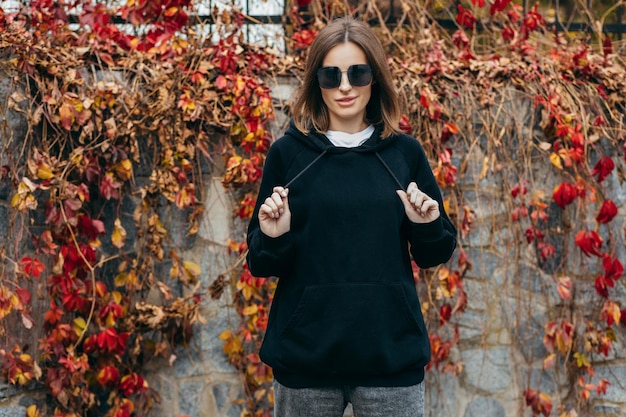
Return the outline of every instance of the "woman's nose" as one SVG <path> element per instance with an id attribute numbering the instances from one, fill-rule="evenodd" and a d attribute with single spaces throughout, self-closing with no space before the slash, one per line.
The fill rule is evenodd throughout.
<path id="1" fill-rule="evenodd" d="M 352 87 L 349 81 L 349 79 L 347 73 L 348 72 L 342 72 L 341 77 L 341 82 L 339 88 L 342 91 L 347 91 L 351 89 Z"/>

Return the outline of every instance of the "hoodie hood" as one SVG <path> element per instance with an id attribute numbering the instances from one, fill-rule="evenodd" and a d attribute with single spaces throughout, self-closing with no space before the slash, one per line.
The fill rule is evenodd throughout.
<path id="1" fill-rule="evenodd" d="M 382 125 L 375 125 L 375 129 L 373 134 L 366 142 L 359 146 L 351 148 L 334 146 L 324 134 L 313 130 L 310 131 L 308 135 L 303 133 L 297 129 L 293 120 L 291 120 L 288 128 L 285 134 L 301 142 L 311 149 L 321 153 L 341 153 L 350 151 L 359 152 L 376 152 L 388 146 L 394 141 L 396 137 L 392 136 L 383 140 L 380 135 L 382 131 Z"/>
<path id="2" fill-rule="evenodd" d="M 399 189 L 406 190 L 403 186 L 389 166 L 378 152 L 391 144 L 398 138 L 394 135 L 384 140 L 379 136 L 382 130 L 382 125 L 376 125 L 372 136 L 361 145 L 357 147 L 337 147 L 333 145 L 325 135 L 319 132 L 311 131 L 307 136 L 296 128 L 295 124 L 292 119 L 285 135 L 294 138 L 320 154 L 313 160 L 284 186 L 287 188 L 322 158 L 325 154 L 337 154 L 351 151 L 353 152 L 374 153 L 378 159 L 399 187 Z"/>

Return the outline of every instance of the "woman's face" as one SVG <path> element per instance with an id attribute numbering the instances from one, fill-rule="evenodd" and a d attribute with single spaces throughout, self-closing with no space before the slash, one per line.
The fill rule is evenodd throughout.
<path id="1" fill-rule="evenodd" d="M 338 67 L 341 72 L 341 84 L 335 88 L 321 88 L 322 98 L 328 109 L 330 120 L 329 130 L 343 131 L 349 133 L 355 133 L 365 129 L 368 125 L 365 120 L 366 107 L 371 97 L 372 81 L 364 86 L 354 86 L 350 84 L 347 71 L 350 66 L 360 64 L 368 64 L 365 54 L 361 48 L 352 42 L 347 42 L 335 46 L 329 50 L 323 60 L 322 67 Z"/>

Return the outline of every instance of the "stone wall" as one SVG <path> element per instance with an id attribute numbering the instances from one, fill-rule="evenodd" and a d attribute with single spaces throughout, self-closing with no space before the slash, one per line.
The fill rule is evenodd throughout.
<path id="1" fill-rule="evenodd" d="M 539 264 L 532 248 L 520 244 L 512 231 L 503 226 L 511 213 L 502 198 L 502 185 L 507 175 L 492 173 L 478 180 L 486 154 L 485 148 L 477 147 L 455 150 L 455 155 L 467 155 L 469 164 L 461 183 L 468 204 L 475 210 L 474 229 L 462 242 L 473 266 L 463 282 L 468 296 L 468 308 L 459 321 L 461 341 L 452 351 L 453 358 L 464 363 L 463 372 L 457 377 L 433 371 L 427 372 L 427 417 L 486 417 L 529 416 L 530 412 L 520 395 L 528 386 L 554 393 L 568 384 L 558 380 L 554 373 L 542 370 L 542 359 L 546 352 L 542 342 L 544 317 L 550 317 L 559 306 L 549 268 Z M 238 417 L 242 409 L 234 403 L 241 391 L 239 376 L 227 362 L 218 336 L 223 330 L 237 326 L 238 315 L 229 307 L 229 288 L 218 301 L 205 300 L 201 313 L 208 323 L 196 326 L 196 335 L 188 349 L 180 348 L 172 360 L 151 364 L 147 381 L 163 398 L 152 413 L 156 417 Z M 184 216 L 174 213 L 163 213 L 169 221 L 168 227 L 181 256 L 202 265 L 202 287 L 207 288 L 233 261 L 226 248 L 228 238 L 242 239 L 245 225 L 233 219 L 230 194 L 222 187 L 220 179 L 207 173 L 203 176 L 205 213 L 198 235 L 191 240 L 176 232 L 184 230 Z M 609 358 L 596 358 L 596 376 L 606 378 L 612 383 L 605 397 L 594 401 L 594 416 L 626 417 L 626 362 L 623 344 L 624 334 L 619 333 L 617 346 Z M 34 402 L 44 401 L 41 391 L 18 392 L 10 386 L 0 386 L 0 417 L 24 415 L 25 407 Z M 0 183 L 0 246 L 13 250 L 11 234 L 17 229 L 11 223 L 8 183 Z M 525 99 L 511 94 L 508 117 L 502 120 L 503 126 L 532 126 L 532 107 Z M 626 191 L 615 174 L 606 180 L 621 214 L 613 223 L 624 226 Z M 15 112 L 0 112 L 0 123 L 17 138 L 25 131 L 24 120 Z M 278 104 L 290 99 L 296 84 L 292 78 L 272 85 Z M 287 119 L 279 110 L 275 136 L 280 135 Z M 0 84 L 0 109 L 6 101 L 7 84 Z M 626 290 L 620 281 L 618 285 L 619 299 L 626 305 Z M 616 254 L 622 260 L 626 259 L 623 239 Z M 586 260 L 575 258 L 576 268 L 587 268 Z M 0 166 L 8 155 L 5 147 L 0 154 Z M 549 174 L 539 172 L 536 178 L 547 179 Z M 128 201 L 129 207 L 124 212 L 132 213 L 133 201 Z M 530 137 L 536 133 L 529 127 L 527 133 Z M 17 143 L 5 139 L 2 144 Z"/>

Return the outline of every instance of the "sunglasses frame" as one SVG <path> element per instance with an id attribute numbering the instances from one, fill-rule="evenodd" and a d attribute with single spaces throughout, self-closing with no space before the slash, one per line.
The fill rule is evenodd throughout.
<path id="1" fill-rule="evenodd" d="M 330 66 L 322 67 L 317 70 L 317 77 L 320 88 L 329 89 L 338 88 L 341 84 L 344 72 L 347 74 L 350 85 L 354 87 L 363 87 L 372 83 L 373 77 L 373 68 L 368 64 L 354 64 L 349 66 L 347 70 L 341 71 L 339 67 L 335 66 Z M 355 77 L 354 72 L 357 70 L 361 70 L 366 71 L 369 75 L 369 79 L 367 83 L 363 84 L 359 82 L 355 83 Z M 339 76 L 334 80 L 336 84 L 330 84 L 327 82 L 323 82 L 323 77 L 327 81 L 331 81 L 331 77 L 323 74 L 324 72 L 328 72 L 330 70 L 335 71 L 335 76 L 338 72 Z"/>

